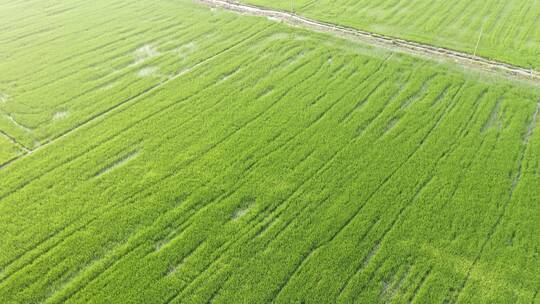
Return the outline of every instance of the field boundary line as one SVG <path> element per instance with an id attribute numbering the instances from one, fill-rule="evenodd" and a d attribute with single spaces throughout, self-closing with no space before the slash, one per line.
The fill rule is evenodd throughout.
<path id="1" fill-rule="evenodd" d="M 75 132 L 81 128 L 86 126 L 93 122 L 103 118 L 107 116 L 119 108 L 129 105 L 153 93 L 163 86 L 171 82 L 201 66 L 202 66 L 223 54 L 245 43 L 265 31 L 265 28 L 250 35 L 206 58 L 186 69 L 182 70 L 170 77 L 151 85 L 133 96 L 128 97 L 96 114 L 89 117 L 83 120 L 71 128 L 33 149 L 24 149 L 26 153 L 24 153 L 0 165 L 0 170 L 25 157 L 32 154 L 37 151 L 47 147 L 49 145 Z M 1 134 L 5 134 L 4 132 L 0 130 Z M 18 146 L 25 147 L 19 144 L 18 144 Z"/>
<path id="2" fill-rule="evenodd" d="M 31 150 L 21 143 L 15 138 L 4 131 L 0 130 L 0 134 L 2 135 L 9 141 L 14 145 L 16 146 L 25 153 L 29 153 Z"/>
<path id="3" fill-rule="evenodd" d="M 540 82 L 540 71 L 525 68 L 507 63 L 468 53 L 402 39 L 344 26 L 316 20 L 312 19 L 287 11 L 267 8 L 259 6 L 234 2 L 228 2 L 224 0 L 195 0 L 201 3 L 210 6 L 257 16 L 263 16 L 275 19 L 294 26 L 299 26 L 320 32 L 326 32 L 344 38 L 358 40 L 368 44 L 386 48 L 393 51 L 398 51 L 410 54 L 427 56 L 432 58 L 449 59 L 460 65 L 474 68 L 485 71 L 496 72 L 501 72 L 507 76 L 536 82 Z"/>

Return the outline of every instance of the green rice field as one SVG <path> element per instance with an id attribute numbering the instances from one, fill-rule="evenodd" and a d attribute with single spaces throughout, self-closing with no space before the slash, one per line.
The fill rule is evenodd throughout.
<path id="1" fill-rule="evenodd" d="M 536 83 L 517 80 L 439 60 L 421 58 L 291 26 L 264 18 L 237 14 L 188 0 L 130 1 L 86 1 L 0 0 L 0 225 L 0 303 L 540 303 L 540 91 Z M 512 49 L 498 59 L 512 59 L 515 51 L 538 68 L 533 48 Z M 327 15 L 341 6 L 322 1 L 307 6 L 306 14 L 315 14 L 318 8 L 328 5 Z M 358 14 L 369 15 L 392 4 L 387 1 L 365 7 Z M 458 45 L 471 35 L 473 26 L 451 36 Z M 394 18 L 388 27 L 394 29 L 407 19 Z M 401 15 L 416 16 L 410 9 Z"/>
<path id="2" fill-rule="evenodd" d="M 540 71 L 540 2 L 527 0 L 459 0 L 455 1 L 433 0 L 358 0 L 352 1 L 340 0 L 241 0 L 241 2 L 290 11 L 319 20 L 373 32 L 474 54 Z"/>

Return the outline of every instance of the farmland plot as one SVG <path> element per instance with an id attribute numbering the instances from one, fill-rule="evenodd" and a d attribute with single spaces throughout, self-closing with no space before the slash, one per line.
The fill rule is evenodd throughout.
<path id="1" fill-rule="evenodd" d="M 294 0 L 244 0 L 240 2 L 291 11 L 326 22 L 348 26 L 377 33 L 470 53 L 540 71 L 540 2 L 527 0 L 507 1 L 490 0 L 486 1 L 476 0 L 443 1 L 439 0 L 386 0 L 382 1 L 360 0 L 353 1 L 339 0 Z"/>
<path id="2" fill-rule="evenodd" d="M 217 54 L 259 30 L 258 25 L 248 22 L 249 18 L 237 18 L 231 14 L 218 18 L 210 16 L 198 22 L 195 9 L 180 6 L 173 1 L 163 1 L 149 10 L 145 2 L 101 2 L 73 1 L 68 4 L 42 1 L 2 1 L 0 12 L 0 70 L 10 72 L 0 73 L 0 129 L 17 140 L 22 145 L 32 150 L 91 120 L 98 119 L 111 109 L 133 100 Z M 198 31 L 192 30 L 196 21 Z"/>
<path id="3" fill-rule="evenodd" d="M 151 29 L 171 25 L 169 37 L 164 34 L 162 43 L 193 52 L 188 67 L 179 67 L 178 57 L 133 69 L 130 80 L 169 68 L 173 76 L 145 85 L 137 85 L 137 96 L 91 121 L 82 114 L 64 129 L 51 127 L 58 134 L 73 130 L 0 170 L 0 303 L 192 303 L 211 302 L 224 303 L 307 302 L 311 303 L 390 302 L 432 303 L 451 302 L 527 303 L 538 301 L 540 282 L 539 169 L 540 133 L 537 129 L 540 95 L 536 87 L 476 72 L 374 48 L 258 18 L 240 16 L 183 1 L 163 1 L 163 13 L 177 14 L 175 24 L 155 15 L 147 6 L 121 2 L 96 1 L 86 7 L 87 19 L 105 10 L 121 19 L 116 22 L 129 24 L 136 17 L 153 19 Z M 120 59 L 128 62 L 166 52 L 150 36 L 132 45 Z M 78 12 L 70 2 L 55 2 L 58 17 Z M 213 37 L 192 44 L 172 34 L 182 32 L 184 37 L 198 37 L 205 28 Z M 94 107 L 94 96 L 73 98 L 69 105 Z M 73 117 L 74 107 L 60 111 L 51 105 L 43 105 L 61 119 Z M 105 102 L 110 108 L 126 97 L 112 92 Z M 68 39 L 89 40 L 99 32 L 84 31 Z M 90 76 L 86 59 L 71 68 Z M 88 51 L 88 60 L 108 57 L 98 49 Z M 78 24 L 76 17 L 63 23 L 67 29 Z M 35 80 L 17 80 L 32 88 Z M 126 47 L 120 42 L 110 51 Z M 1 5 L 26 5 L 25 1 Z"/>

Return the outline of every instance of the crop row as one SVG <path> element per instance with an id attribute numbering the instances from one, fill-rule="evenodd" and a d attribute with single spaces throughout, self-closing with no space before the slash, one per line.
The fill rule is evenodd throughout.
<path id="1" fill-rule="evenodd" d="M 538 257 L 539 208 L 536 203 L 539 171 L 538 92 L 524 85 L 465 73 L 450 66 L 370 48 L 264 20 L 205 11 L 189 1 L 178 2 L 193 23 L 183 29 L 185 36 L 196 37 L 210 24 L 246 25 L 234 34 L 218 30 L 208 43 L 225 41 L 211 51 L 196 49 L 191 68 L 83 125 L 0 171 L 0 302 L 78 303 L 87 301 L 115 303 L 136 302 L 315 302 L 530 302 L 538 294 L 540 261 Z"/>
<path id="2" fill-rule="evenodd" d="M 203 8 L 195 6 L 186 11 L 176 4 L 168 3 L 151 11 L 145 11 L 146 6 L 141 4 L 133 6 L 128 2 L 112 3 L 104 2 L 98 5 L 90 5 L 80 0 L 77 9 L 69 10 L 50 17 L 29 17 L 30 20 L 39 20 L 28 26 L 42 28 L 44 23 L 51 27 L 54 34 L 37 32 L 24 39 L 19 31 L 6 31 L 0 37 L 2 52 L 10 56 L 0 64 L 0 69 L 11 72 L 1 75 L 0 93 L 10 97 L 0 104 L 0 128 L 29 148 L 35 148 L 61 135 L 84 121 L 182 73 L 215 54 L 240 41 L 242 37 L 237 33 L 255 33 L 261 29 L 256 27 L 248 28 L 252 23 L 227 14 L 215 21 L 212 13 Z M 197 15 L 207 16 L 203 22 L 195 23 L 200 31 L 192 31 Z M 31 29 L 22 26 L 20 31 L 33 33 Z M 49 3 L 41 2 L 35 6 L 47 7 Z M 12 42 L 8 39 L 14 37 L 20 37 Z M 26 19 L 22 18 L 17 22 L 24 23 Z M 15 10 L 20 14 L 27 11 Z M 90 18 L 84 16 L 98 16 Z"/>
<path id="3" fill-rule="evenodd" d="M 348 26 L 385 35 L 466 52 L 528 68 L 540 70 L 540 61 L 538 55 L 538 44 L 540 40 L 540 32 L 536 29 L 540 28 L 540 4 L 533 1 L 520 0 L 516 1 L 480 0 L 471 1 L 463 0 L 449 2 L 445 1 L 415 0 L 410 1 L 396 0 L 371 1 L 367 0 L 348 1 L 344 0 L 333 1 L 327 0 L 298 0 L 294 1 L 284 0 L 273 1 L 263 0 L 246 0 L 241 2 L 290 11 L 326 22 Z"/>

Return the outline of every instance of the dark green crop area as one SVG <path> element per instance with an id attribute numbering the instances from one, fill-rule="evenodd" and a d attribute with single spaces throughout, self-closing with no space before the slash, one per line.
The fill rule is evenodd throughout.
<path id="1" fill-rule="evenodd" d="M 540 2 L 529 0 L 456 0 L 452 1 L 440 0 L 317 0 L 242 0 L 242 2 L 291 11 L 319 20 L 351 27 L 386 35 L 452 49 L 478 55 L 524 67 L 540 70 Z"/>
<path id="2" fill-rule="evenodd" d="M 503 303 L 540 303 L 540 172 L 539 87 L 442 63 L 391 52 L 259 18 L 212 9 L 189 0 L 133 1 L 21 1 L 0 1 L 0 90 L 5 98 L 0 102 L 0 155 L 7 163 L 0 168 L 0 303 Z"/>

